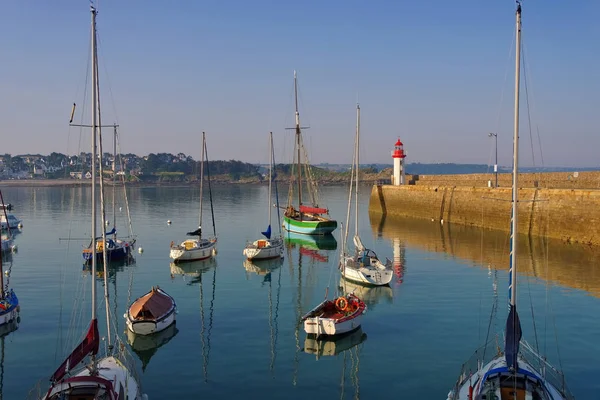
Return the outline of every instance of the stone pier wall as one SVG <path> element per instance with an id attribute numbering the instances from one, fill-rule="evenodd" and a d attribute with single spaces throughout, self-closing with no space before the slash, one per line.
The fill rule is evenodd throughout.
<path id="1" fill-rule="evenodd" d="M 511 188 L 498 188 L 455 186 L 428 186 L 419 184 L 402 186 L 374 185 L 371 194 L 369 208 L 370 212 L 393 215 L 432 219 L 439 222 L 469 225 L 509 231 L 511 210 Z M 523 187 L 519 192 L 518 221 L 519 233 L 550 237 L 569 242 L 575 242 L 593 245 L 600 245 L 600 190 L 588 189 L 541 189 Z"/>

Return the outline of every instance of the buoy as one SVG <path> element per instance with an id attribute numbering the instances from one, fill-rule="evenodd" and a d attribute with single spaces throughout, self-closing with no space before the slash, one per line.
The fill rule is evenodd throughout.
<path id="1" fill-rule="evenodd" d="M 18 225 L 18 228 L 22 228 L 23 226 L 22 222 L 21 224 L 20 222 Z"/>
<path id="2" fill-rule="evenodd" d="M 105 225 L 107 225 L 107 227 L 110 223 L 111 222 L 107 220 L 106 222 L 105 220 Z"/>
<path id="3" fill-rule="evenodd" d="M 440 221 L 441 224 L 443 225 L 444 222 L 443 217 Z"/>
<path id="4" fill-rule="evenodd" d="M 431 221 L 434 222 L 434 218 L 431 218 Z"/>
<path id="5" fill-rule="evenodd" d="M 5 270 L 4 273 L 6 276 L 9 276 L 9 271 L 7 270 Z"/>
<path id="6" fill-rule="evenodd" d="M 138 253 L 142 254 L 143 252 L 143 248 L 141 247 L 138 248 Z"/>
<path id="7" fill-rule="evenodd" d="M 122 211 L 122 207 L 119 207 L 119 211 Z"/>
<path id="8" fill-rule="evenodd" d="M 11 248 L 11 251 L 16 253 L 18 250 L 18 249 L 17 245 L 13 245 Z"/>
<path id="9" fill-rule="evenodd" d="M 171 220 L 168 220 L 167 223 L 169 226 L 171 224 Z"/>

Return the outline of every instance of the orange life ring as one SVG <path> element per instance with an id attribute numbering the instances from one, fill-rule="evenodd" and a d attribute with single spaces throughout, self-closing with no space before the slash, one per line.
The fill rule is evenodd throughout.
<path id="1" fill-rule="evenodd" d="M 346 311 L 348 307 L 348 302 L 346 298 L 344 297 L 338 297 L 340 298 L 336 299 L 335 304 L 337 308 L 343 311 Z"/>

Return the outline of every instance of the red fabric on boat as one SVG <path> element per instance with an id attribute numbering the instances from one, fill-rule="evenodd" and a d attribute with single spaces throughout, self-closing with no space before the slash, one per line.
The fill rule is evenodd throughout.
<path id="1" fill-rule="evenodd" d="M 300 212 L 306 213 L 321 214 L 328 213 L 328 210 L 325 208 L 311 207 L 302 205 L 301 204 L 299 208 Z"/>
<path id="2" fill-rule="evenodd" d="M 61 379 L 68 371 L 70 369 L 76 366 L 80 362 L 89 354 L 97 354 L 99 346 L 99 333 L 97 323 L 97 319 L 93 319 L 91 323 L 85 338 L 64 361 L 51 377 L 51 381 L 55 382 Z"/>

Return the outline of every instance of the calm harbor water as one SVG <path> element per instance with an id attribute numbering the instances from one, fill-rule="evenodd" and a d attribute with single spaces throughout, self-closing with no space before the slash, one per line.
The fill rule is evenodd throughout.
<path id="1" fill-rule="evenodd" d="M 380 255 L 394 260 L 396 276 L 390 287 L 371 289 L 348 284 L 340 289 L 340 276 L 335 267 L 340 248 L 339 229 L 335 233 L 336 242 L 317 243 L 296 238 L 289 239 L 284 260 L 262 264 L 245 262 L 241 252 L 247 241 L 256 239 L 266 227 L 266 186 L 217 185 L 212 187 L 219 253 L 214 261 L 173 267 L 168 257 L 170 240 L 179 241 L 198 224 L 198 188 L 138 187 L 127 189 L 134 229 L 143 250 L 131 264 L 112 267 L 109 274 L 110 307 L 118 330 L 133 353 L 144 390 L 151 398 L 231 398 L 242 395 L 252 398 L 380 398 L 445 399 L 466 360 L 484 341 L 494 299 L 500 304 L 491 326 L 501 332 L 507 313 L 508 234 L 412 219 L 381 218 L 367 215 L 369 186 L 362 192 L 360 228 L 364 243 Z M 10 281 L 21 301 L 20 328 L 1 339 L 0 390 L 4 399 L 23 399 L 38 380 L 48 378 L 85 332 L 90 316 L 89 296 L 91 275 L 82 270 L 81 248 L 90 240 L 59 240 L 60 238 L 89 238 L 90 188 L 2 187 L 4 199 L 16 206 L 13 213 L 23 219 L 23 229 L 14 239 L 20 250 L 2 268 L 12 270 Z M 558 366 L 557 338 L 561 364 L 572 392 L 579 399 L 600 399 L 598 332 L 600 328 L 600 250 L 522 237 L 520 262 L 519 300 L 524 336 L 530 343 L 537 343 L 531 316 L 535 315 L 538 347 Z M 332 295 L 336 290 L 355 290 L 370 306 L 361 331 L 338 342 L 316 343 L 307 339 L 298 318 L 324 298 L 327 285 Z M 176 327 L 153 339 L 128 342 L 123 315 L 130 302 L 150 289 L 157 284 L 176 298 L 179 312 Z M 347 187 L 321 187 L 321 197 L 339 222 L 346 218 Z M 117 228 L 124 234 L 126 218 L 125 202 L 118 200 Z M 210 210 L 205 202 L 203 231 L 211 230 Z M 101 333 L 105 333 L 104 308 L 99 307 Z M 104 281 L 97 279 L 100 295 Z"/>

